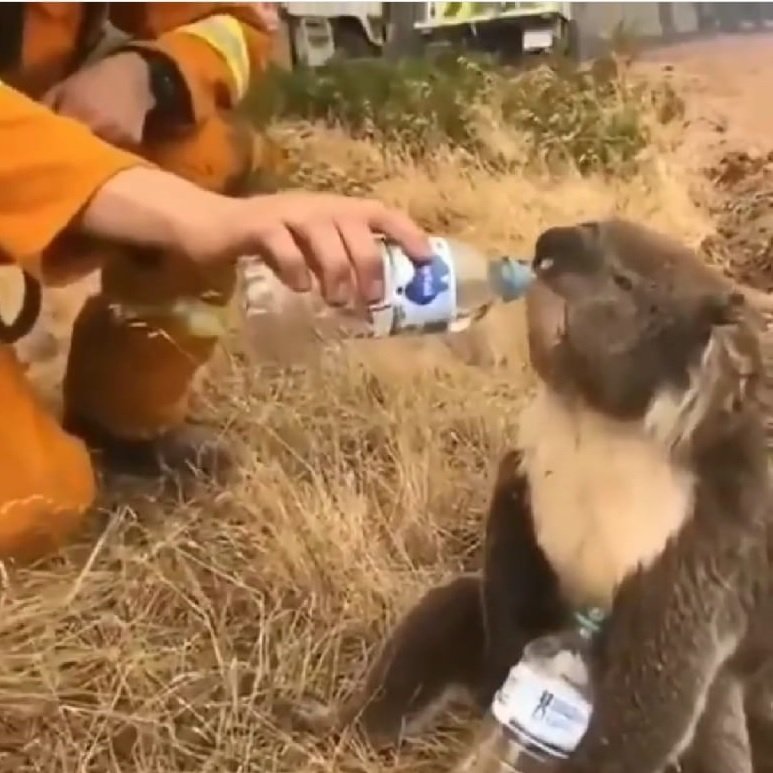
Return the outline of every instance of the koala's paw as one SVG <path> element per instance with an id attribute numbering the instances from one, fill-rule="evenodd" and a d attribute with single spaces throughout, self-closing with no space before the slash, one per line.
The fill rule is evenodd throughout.
<path id="1" fill-rule="evenodd" d="M 315 697 L 305 697 L 295 700 L 282 700 L 277 702 L 274 707 L 274 712 L 277 718 L 285 728 L 292 731 L 322 736 L 340 732 L 341 724 L 337 708 Z"/>

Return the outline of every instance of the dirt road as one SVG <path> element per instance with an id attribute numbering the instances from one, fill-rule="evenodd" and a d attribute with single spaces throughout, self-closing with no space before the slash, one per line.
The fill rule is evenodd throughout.
<path id="1" fill-rule="evenodd" d="M 705 240 L 702 246 L 708 258 L 720 265 L 736 279 L 767 292 L 773 292 L 773 33 L 725 35 L 664 48 L 647 53 L 641 68 L 659 71 L 672 79 L 686 98 L 686 123 L 680 152 L 695 172 L 705 174 L 711 184 L 705 188 L 703 203 L 712 213 L 718 232 Z"/>
<path id="2" fill-rule="evenodd" d="M 644 58 L 646 65 L 658 67 L 670 66 L 677 81 L 688 90 L 688 116 L 692 121 L 691 132 L 713 129 L 720 147 L 739 146 L 753 153 L 763 153 L 773 149 L 773 32 L 725 35 L 662 48 L 648 53 Z"/>

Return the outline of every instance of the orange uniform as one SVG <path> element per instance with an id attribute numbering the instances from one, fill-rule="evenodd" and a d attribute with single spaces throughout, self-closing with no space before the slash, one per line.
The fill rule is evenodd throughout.
<path id="1" fill-rule="evenodd" d="M 131 440 L 153 437 L 184 421 L 191 378 L 208 359 L 216 343 L 215 323 L 233 291 L 235 278 L 232 267 L 202 270 L 179 256 L 98 245 L 62 232 L 104 181 L 125 168 L 150 161 L 214 191 L 236 194 L 253 165 L 253 136 L 235 120 L 232 112 L 253 76 L 267 64 L 271 44 L 251 3 L 2 3 L 0 10 L 0 260 L 17 264 L 44 283 L 73 281 L 98 266 L 102 271 L 102 292 L 88 300 L 75 325 L 64 389 L 65 410 L 116 437 Z M 62 541 L 81 521 L 94 496 L 93 471 L 83 442 L 65 432 L 31 393 L 10 346 L 0 346 L 0 393 L 4 418 L 0 425 L 0 557 L 37 555 Z M 34 101 L 80 66 L 88 47 L 108 20 L 149 56 L 158 56 L 183 79 L 185 115 L 174 131 L 150 136 L 141 152 L 146 161 L 104 143 L 78 122 L 57 116 Z M 212 330 L 193 325 L 185 308 L 212 318 Z"/>

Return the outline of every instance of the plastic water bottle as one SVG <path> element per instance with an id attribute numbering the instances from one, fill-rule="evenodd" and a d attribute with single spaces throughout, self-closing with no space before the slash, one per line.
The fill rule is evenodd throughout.
<path id="1" fill-rule="evenodd" d="M 524 649 L 522 658 L 511 670 L 504 684 L 496 694 L 480 735 L 471 753 L 454 769 L 456 773 L 550 773 L 576 748 L 587 728 L 592 710 L 592 699 L 589 660 L 591 642 L 603 619 L 603 612 L 596 608 L 575 614 L 575 626 L 561 633 L 543 636 L 530 642 Z"/>
<path id="2" fill-rule="evenodd" d="M 454 332 L 461 331 L 486 314 L 493 305 L 521 298 L 534 277 L 528 262 L 508 257 L 491 259 L 471 245 L 454 239 L 434 236 L 429 239 L 434 250 L 432 261 L 415 265 L 398 246 L 385 240 L 380 240 L 384 266 L 385 295 L 382 302 L 366 307 L 333 308 L 324 303 L 318 293 L 296 294 L 283 287 L 267 266 L 255 260 L 248 260 L 243 267 L 244 291 L 244 308 L 252 352 L 262 359 L 291 360 L 304 349 L 321 342 L 355 338 L 378 338 L 407 334 Z"/>

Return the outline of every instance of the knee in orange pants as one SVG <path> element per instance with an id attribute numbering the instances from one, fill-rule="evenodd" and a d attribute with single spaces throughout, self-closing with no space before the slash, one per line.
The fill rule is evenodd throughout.
<path id="1" fill-rule="evenodd" d="M 3 420 L 0 424 L 0 559 L 14 558 L 28 560 L 44 555 L 62 544 L 80 525 L 95 496 L 95 480 L 90 460 L 84 445 L 77 439 L 65 433 L 32 392 L 13 350 L 3 345 L 0 349 L 0 403 L 3 407 Z"/>
<path id="2" fill-rule="evenodd" d="M 185 418 L 190 385 L 199 368 L 208 361 L 217 342 L 217 334 L 193 329 L 183 309 L 191 302 L 197 305 L 193 313 L 221 320 L 236 284 L 236 274 L 232 265 L 205 269 L 178 255 L 129 249 L 105 262 L 102 272 L 102 292 L 88 301 L 75 325 L 64 389 L 66 411 L 98 425 L 115 436 L 129 439 L 148 438 L 174 427 Z M 146 148 L 147 157 L 167 169 L 215 192 L 238 193 L 252 169 L 255 144 L 253 131 L 230 115 L 216 115 L 187 135 Z"/>

